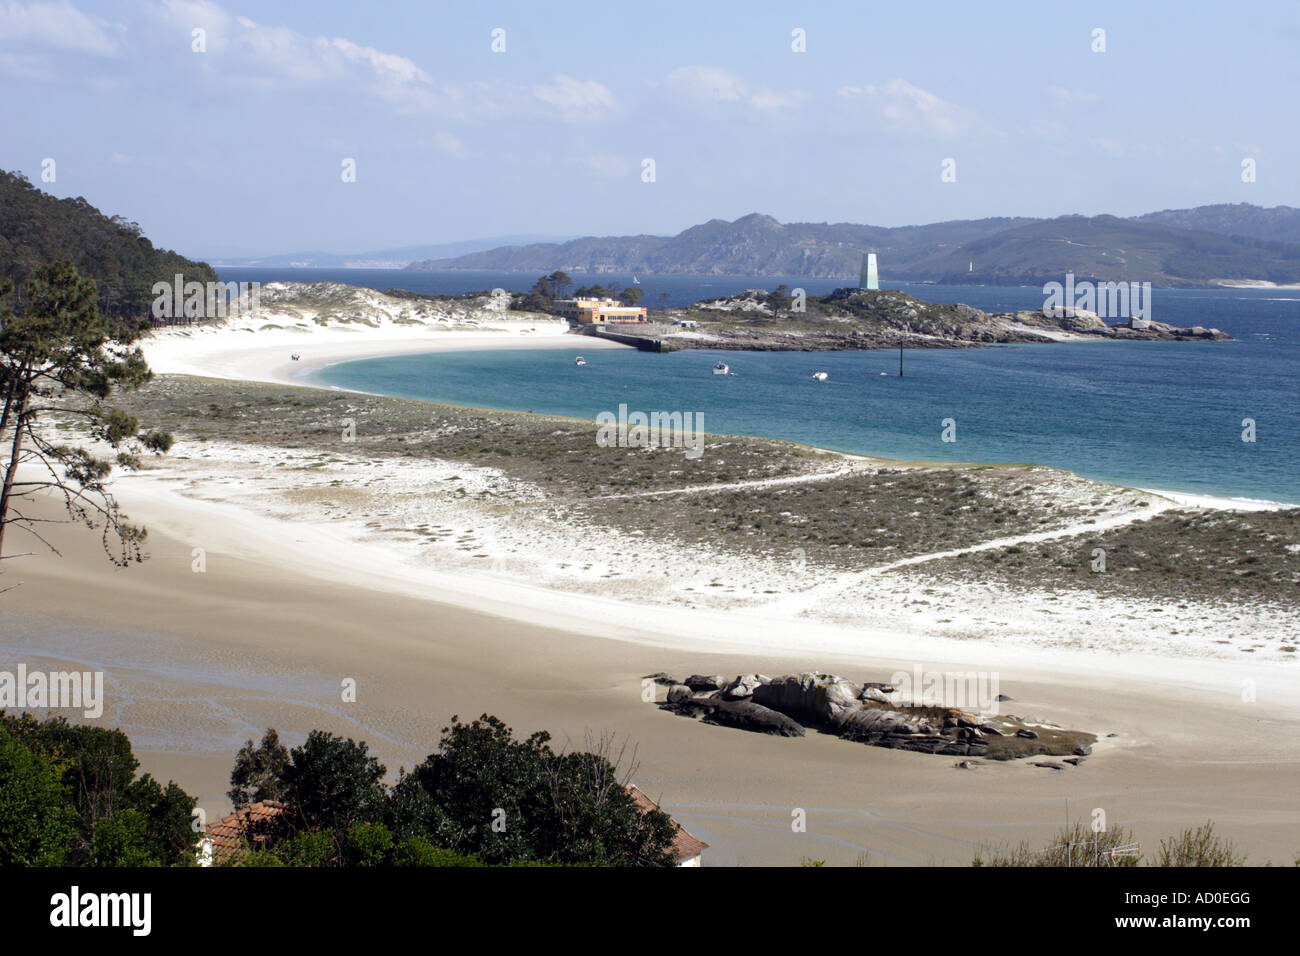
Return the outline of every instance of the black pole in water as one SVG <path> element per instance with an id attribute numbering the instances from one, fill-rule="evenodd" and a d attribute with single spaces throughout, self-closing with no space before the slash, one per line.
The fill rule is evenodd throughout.
<path id="1" fill-rule="evenodd" d="M 900 345 L 899 356 L 899 376 L 903 378 L 903 349 Z"/>

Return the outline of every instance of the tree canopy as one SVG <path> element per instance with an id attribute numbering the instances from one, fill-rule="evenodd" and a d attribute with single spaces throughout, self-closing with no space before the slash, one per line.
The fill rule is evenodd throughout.
<path id="1" fill-rule="evenodd" d="M 136 778 L 139 762 L 133 753 L 129 738 L 122 731 L 72 724 L 61 717 L 40 721 L 29 715 L 13 716 L 0 713 L 0 865 L 93 865 L 97 866 L 192 865 L 199 834 L 192 825 L 196 800 L 170 780 L 165 788 L 149 774 Z"/>
<path id="2" fill-rule="evenodd" d="M 613 754 L 611 740 L 594 741 L 585 752 L 556 753 L 544 731 L 519 740 L 502 721 L 486 714 L 469 724 L 454 719 L 444 730 L 439 749 L 389 788 L 382 783 L 386 770 L 361 743 L 313 730 L 304 746 L 286 752 L 271 730 L 257 747 L 250 740 L 239 754 L 232 776 L 232 796 L 243 802 L 256 793 L 287 803 L 287 810 L 258 832 L 257 849 L 236 862 L 260 865 L 577 865 L 670 865 L 675 826 L 662 811 L 642 812 L 618 775 L 624 753 Z"/>
<path id="3" fill-rule="evenodd" d="M 34 187 L 21 172 L 0 172 L 0 282 L 13 281 L 16 297 L 15 312 L 25 312 L 28 301 L 28 281 L 42 264 L 56 260 L 69 260 L 81 274 L 95 280 L 98 310 L 105 316 L 123 319 L 147 319 L 154 297 L 152 285 L 162 280 L 171 284 L 178 273 L 187 281 L 216 282 L 217 272 L 206 263 L 193 261 L 169 250 L 157 249 L 141 232 L 139 225 L 118 216 L 108 217 L 82 198 L 58 199 Z"/>
<path id="4" fill-rule="evenodd" d="M 152 377 L 137 341 L 143 333 L 143 323 L 99 314 L 94 281 L 81 277 L 71 262 L 61 261 L 38 266 L 28 282 L 28 308 L 22 315 L 0 308 L 0 493 L 0 559 L 12 556 L 5 552 L 7 530 L 15 525 L 53 549 L 37 529 L 42 520 L 24 509 L 40 494 L 52 492 L 62 503 L 69 519 L 103 529 L 104 546 L 112 559 L 121 564 L 140 559 L 144 530 L 129 523 L 104 483 L 115 465 L 130 469 L 139 466 L 141 453 L 163 453 L 173 444 L 169 433 L 141 430 L 137 419 L 104 403 L 114 391 L 138 389 Z M 56 441 L 38 425 L 43 414 L 77 422 L 89 445 L 71 445 Z M 13 290 L 7 280 L 0 290 L 0 301 Z M 18 481 L 21 466 L 29 466 L 31 475 Z M 116 452 L 110 459 L 94 446 Z"/>

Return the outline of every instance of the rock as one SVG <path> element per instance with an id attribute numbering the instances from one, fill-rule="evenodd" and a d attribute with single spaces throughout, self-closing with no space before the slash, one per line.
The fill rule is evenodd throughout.
<path id="1" fill-rule="evenodd" d="M 1083 757 L 1070 757 L 1068 758 L 1064 758 L 1064 763 L 1076 766 L 1080 765 L 1086 759 Z"/>
<path id="2" fill-rule="evenodd" d="M 1037 733 L 1031 730 L 1022 728 L 1017 730 L 1015 736 L 1028 739 L 1035 739 L 1039 738 Z"/>
<path id="3" fill-rule="evenodd" d="M 903 747 L 915 734 L 931 738 L 932 747 L 925 748 L 934 751 L 953 742 L 949 739 L 935 734 L 935 728 L 925 718 L 905 712 L 872 708 L 841 710 L 832 725 L 837 735 L 846 740 L 868 743 L 880 743 L 890 740 L 894 741 L 883 745 Z"/>
<path id="4" fill-rule="evenodd" d="M 859 700 L 869 700 L 887 704 L 891 703 L 888 693 L 878 686 L 872 685 L 868 685 L 864 687 Z"/>
<path id="5" fill-rule="evenodd" d="M 705 723 L 731 727 L 757 732 L 788 737 L 805 737 L 805 729 L 796 721 L 781 713 L 746 700 L 727 702 L 721 702 L 711 709 L 704 719 Z"/>
<path id="6" fill-rule="evenodd" d="M 751 697 L 757 687 L 761 686 L 771 680 L 762 675 L 753 674 L 738 676 L 724 688 L 723 693 L 725 699 L 734 700 Z"/>
<path id="7" fill-rule="evenodd" d="M 725 678 L 720 675 L 716 675 L 708 676 L 699 674 L 688 676 L 684 682 L 692 691 L 710 691 L 717 690 L 724 686 L 725 682 Z"/>
<path id="8" fill-rule="evenodd" d="M 1001 702 L 1012 702 L 1014 699 L 1009 696 L 1002 694 L 998 694 L 995 699 L 996 701 Z"/>
<path id="9" fill-rule="evenodd" d="M 1109 739 L 1120 736 L 1116 733 L 1109 733 L 1106 735 Z"/>
<path id="10" fill-rule="evenodd" d="M 669 688 L 667 695 L 667 700 L 669 704 L 679 703 L 685 700 L 689 700 L 693 697 L 693 693 L 688 686 L 681 684 L 676 684 Z"/>
<path id="11" fill-rule="evenodd" d="M 963 760 L 958 762 L 955 766 L 961 769 L 971 769 L 973 766 L 969 760 Z"/>
<path id="12" fill-rule="evenodd" d="M 1076 756 L 1082 757 L 1092 755 L 1092 747 L 1089 745 L 1079 745 L 1071 752 Z"/>
<path id="13" fill-rule="evenodd" d="M 797 720 L 823 725 L 832 723 L 839 711 L 859 710 L 858 698 L 862 689 L 842 678 L 825 674 L 805 673 L 800 675 L 777 678 L 755 689 L 752 698 L 753 702 L 778 711 Z"/>
<path id="14" fill-rule="evenodd" d="M 1051 761 L 1038 761 L 1032 763 L 1033 766 L 1046 768 L 1060 771 L 1065 768 L 1062 764 Z"/>
<path id="15" fill-rule="evenodd" d="M 678 683 L 675 679 L 663 672 L 659 672 L 654 674 L 644 676 L 643 679 L 653 680 L 656 684 L 664 686 L 671 686 Z"/>
<path id="16" fill-rule="evenodd" d="M 990 724 L 985 723 L 978 726 L 978 728 L 983 734 L 991 736 L 1005 736 L 1005 734 L 999 729 Z"/>

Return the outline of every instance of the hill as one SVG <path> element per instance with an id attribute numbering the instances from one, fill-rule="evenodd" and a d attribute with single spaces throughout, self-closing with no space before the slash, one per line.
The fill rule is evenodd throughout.
<path id="1" fill-rule="evenodd" d="M 1300 244 L 1182 229 L 1156 223 L 1105 216 L 1090 217 L 1070 216 L 1021 226 L 897 267 L 915 277 L 950 283 L 977 281 L 990 284 L 1038 285 L 1048 281 L 1059 281 L 1068 272 L 1084 277 L 1116 281 L 1148 281 L 1161 286 L 1193 286 L 1210 284 L 1215 280 L 1260 279 L 1280 283 L 1300 282 Z"/>
<path id="2" fill-rule="evenodd" d="M 173 282 L 176 275 L 181 273 L 186 281 L 215 282 L 217 274 L 207 263 L 195 262 L 169 250 L 157 249 L 142 233 L 138 225 L 119 216 L 107 217 L 83 198 L 58 199 L 35 188 L 21 173 L 0 172 L 0 280 L 12 279 L 17 293 L 14 309 L 21 311 L 26 280 L 38 264 L 57 259 L 71 259 L 80 273 L 97 281 L 100 312 L 116 317 L 148 317 L 153 300 L 152 285 L 159 281 Z"/>
<path id="3" fill-rule="evenodd" d="M 1288 206 L 1265 208 L 1245 203 L 1210 205 L 1187 209 L 1165 210 L 1136 217 L 1135 221 L 1148 222 L 1180 228 L 1300 244 L 1300 209 Z"/>
<path id="4" fill-rule="evenodd" d="M 864 251 L 880 254 L 882 272 L 894 278 L 953 283 L 1011 284 L 1059 281 L 1068 272 L 1110 280 L 1149 281 L 1162 286 L 1205 286 L 1220 280 L 1265 280 L 1280 283 L 1300 282 L 1300 238 L 1283 241 L 1300 231 L 1290 207 L 1225 206 L 1169 211 L 1136 218 L 1066 216 L 1055 219 L 995 218 L 887 228 L 847 223 L 783 223 L 756 212 L 731 222 L 716 218 L 672 236 L 587 237 L 569 242 L 503 247 L 462 256 L 413 262 L 409 269 L 547 272 L 559 269 L 575 274 L 728 275 L 857 279 Z"/>
<path id="5" fill-rule="evenodd" d="M 954 247 L 1034 220 L 1001 218 L 890 228 L 844 223 L 781 223 L 769 216 L 754 213 L 731 222 L 716 218 L 671 237 L 645 235 L 607 238 L 587 237 L 560 244 L 538 244 L 494 249 L 459 257 L 414 262 L 409 269 L 450 269 L 535 272 L 561 270 L 583 274 L 616 274 L 620 273 L 821 277 L 838 278 L 858 276 L 863 250 L 879 251 L 899 263 L 939 249 Z"/>

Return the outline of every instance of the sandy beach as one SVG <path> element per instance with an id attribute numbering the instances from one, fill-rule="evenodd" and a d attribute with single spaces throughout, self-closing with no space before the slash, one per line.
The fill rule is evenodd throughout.
<path id="1" fill-rule="evenodd" d="M 1295 608 L 1261 608 L 1245 622 L 1240 609 L 1044 593 L 1008 599 L 999 586 L 938 585 L 921 574 L 929 561 L 1126 525 L 1180 507 L 1250 506 L 1121 489 L 1083 523 L 1001 538 L 851 573 L 833 567 L 792 567 L 658 545 L 652 540 L 584 541 L 547 518 L 543 492 L 484 468 L 424 460 L 393 464 L 340 449 L 328 458 L 244 443 L 184 440 L 166 458 L 113 484 L 126 512 L 149 527 L 148 562 L 122 570 L 106 563 L 96 535 L 58 527 L 59 557 L 43 553 L 11 563 L 6 649 L 26 661 L 72 662 L 104 669 L 110 698 L 103 721 L 129 730 L 147 770 L 196 792 L 209 816 L 221 813 L 234 749 L 270 725 L 293 743 L 315 726 L 369 741 L 392 772 L 427 755 L 451 715 L 497 714 L 522 733 L 543 728 L 578 747 L 587 733 L 615 732 L 637 744 L 636 782 L 711 846 L 705 865 L 796 864 L 805 856 L 838 864 L 967 865 L 980 843 L 1046 842 L 1065 817 L 1088 818 L 1097 807 L 1148 844 L 1210 818 L 1257 861 L 1289 862 L 1300 846 L 1300 812 L 1292 796 L 1300 751 L 1295 742 L 1300 670 L 1278 642 L 1295 634 Z M 856 680 L 879 680 L 915 668 L 996 672 L 1014 714 L 1098 733 L 1096 752 L 1080 767 L 1055 772 L 1022 761 L 958 770 L 950 758 L 869 748 L 817 734 L 796 740 L 749 734 L 673 717 L 642 700 L 642 674 L 832 671 Z M 576 353 L 620 345 L 566 335 L 563 323 L 503 319 L 475 329 L 456 321 L 365 326 L 231 323 L 226 328 L 166 331 L 147 341 L 146 354 L 156 373 L 295 385 L 324 365 L 355 358 L 467 348 L 572 348 Z M 1247 656 L 1221 639 L 1235 630 L 1259 644 Z M 1062 501 L 1081 495 L 1069 477 L 1047 481 Z M 359 686 L 357 703 L 341 703 L 339 683 L 350 676 Z M 808 833 L 791 832 L 793 809 L 808 811 Z M 456 499 L 439 492 L 452 477 L 470 492 Z M 426 525 L 440 530 L 436 540 L 408 533 Z M 192 571 L 196 547 L 204 551 L 204 573 Z M 871 463 L 838 455 L 849 471 Z"/>

